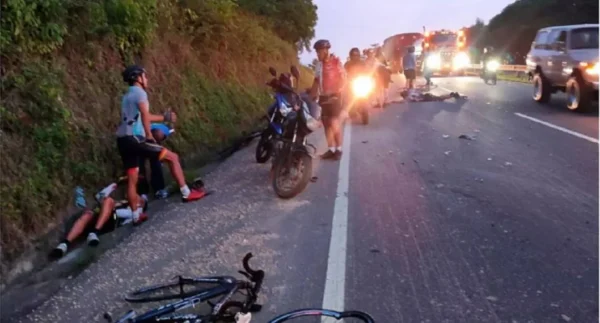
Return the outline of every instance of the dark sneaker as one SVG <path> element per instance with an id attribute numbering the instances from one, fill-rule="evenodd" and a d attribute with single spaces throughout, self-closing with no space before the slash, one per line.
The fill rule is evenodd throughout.
<path id="1" fill-rule="evenodd" d="M 58 246 L 51 251 L 50 256 L 53 259 L 57 259 L 62 257 L 67 253 L 68 247 L 66 243 L 60 243 Z"/>
<path id="2" fill-rule="evenodd" d="M 336 153 L 335 153 L 330 150 L 326 150 L 328 151 L 321 155 L 321 159 L 331 160 L 335 159 Z"/>
<path id="3" fill-rule="evenodd" d="M 92 232 L 90 232 L 87 237 L 87 241 L 88 245 L 94 247 L 98 245 L 99 243 L 99 239 L 96 233 Z"/>
<path id="4" fill-rule="evenodd" d="M 335 160 L 340 160 L 342 156 L 342 151 L 339 151 L 339 150 L 335 152 L 334 157 Z"/>
<path id="5" fill-rule="evenodd" d="M 195 189 L 192 189 L 191 188 L 190 193 L 187 198 L 182 197 L 182 202 L 186 203 L 189 202 L 196 201 L 202 199 L 205 195 L 206 197 L 206 191 L 203 189 L 199 190 Z"/>

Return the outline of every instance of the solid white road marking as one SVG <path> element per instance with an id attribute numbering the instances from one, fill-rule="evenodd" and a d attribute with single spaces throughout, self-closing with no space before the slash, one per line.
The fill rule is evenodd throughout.
<path id="1" fill-rule="evenodd" d="M 543 125 L 547 126 L 566 133 L 575 136 L 589 141 L 597 144 L 599 143 L 598 139 L 590 137 L 574 131 L 555 125 L 535 118 L 519 113 L 515 113 L 515 115 Z"/>
<path id="2" fill-rule="evenodd" d="M 349 166 L 351 139 L 351 122 L 346 122 L 343 135 L 343 153 L 339 167 L 337 191 L 336 198 L 334 204 L 334 210 L 328 258 L 325 287 L 322 307 L 326 309 L 343 311 L 345 304 L 345 284 L 346 262 L 347 242 L 348 220 L 348 198 L 349 176 Z M 321 322 L 335 322 L 335 319 L 322 318 Z"/>

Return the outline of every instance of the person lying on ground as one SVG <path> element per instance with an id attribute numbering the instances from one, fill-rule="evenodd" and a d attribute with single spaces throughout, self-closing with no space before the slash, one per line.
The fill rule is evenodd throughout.
<path id="1" fill-rule="evenodd" d="M 140 173 L 138 181 L 137 190 L 139 194 L 144 194 L 148 195 L 151 187 L 157 199 L 162 199 L 167 198 L 169 194 L 165 187 L 165 181 L 162 166 L 162 162 L 157 158 L 139 158 L 139 171 Z M 162 144 L 175 130 L 170 128 L 163 123 L 151 123 L 151 131 L 154 138 L 158 144 Z M 148 160 L 150 164 L 150 185 L 146 177 L 146 160 Z"/>
<path id="2" fill-rule="evenodd" d="M 117 228 L 130 223 L 137 225 L 147 220 L 147 208 L 148 204 L 146 195 L 142 195 L 139 201 L 138 207 L 144 211 L 135 219 L 132 210 L 126 201 L 116 201 L 110 196 L 118 186 L 115 182 L 102 190 L 96 196 L 98 204 L 92 209 L 86 208 L 77 215 L 77 219 L 64 238 L 50 254 L 50 258 L 59 258 L 65 255 L 73 242 L 83 235 L 87 234 L 87 244 L 94 247 L 99 244 L 99 239 L 98 235 L 113 231 Z"/>
<path id="3" fill-rule="evenodd" d="M 448 94 L 442 95 L 435 95 L 428 92 L 424 92 L 414 89 L 408 90 L 402 90 L 401 95 L 405 101 L 416 102 L 439 101 L 444 101 L 451 98 L 458 99 L 465 99 L 466 96 L 461 95 L 457 92 L 452 92 Z"/>

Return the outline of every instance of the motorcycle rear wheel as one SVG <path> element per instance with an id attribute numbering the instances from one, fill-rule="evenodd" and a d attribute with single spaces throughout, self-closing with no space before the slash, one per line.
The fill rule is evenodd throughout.
<path id="1" fill-rule="evenodd" d="M 297 151 L 292 153 L 291 159 L 288 165 L 282 161 L 275 163 L 273 171 L 272 185 L 275 192 L 281 199 L 289 199 L 294 197 L 303 191 L 308 184 L 312 175 L 312 157 L 305 152 Z M 296 171 L 301 171 L 298 179 L 291 187 L 287 188 L 282 185 L 282 172 L 293 170 L 285 168 L 297 167 L 301 170 L 296 169 Z"/>

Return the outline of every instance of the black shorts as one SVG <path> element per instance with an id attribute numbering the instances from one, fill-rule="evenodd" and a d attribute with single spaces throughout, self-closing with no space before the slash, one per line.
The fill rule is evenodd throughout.
<path id="1" fill-rule="evenodd" d="M 116 215 L 113 210 L 113 212 L 109 218 L 106 222 L 98 232 L 98 234 L 103 234 L 108 233 L 113 231 L 120 226 L 120 222 Z M 86 235 L 90 233 L 95 231 L 95 226 L 99 219 L 100 214 L 99 209 L 93 210 L 93 214 L 92 219 L 86 226 L 84 232 Z M 87 211 L 83 211 L 80 216 L 83 216 Z"/>
<path id="2" fill-rule="evenodd" d="M 146 158 L 162 160 L 166 154 L 167 149 L 156 143 L 145 142 L 145 139 L 133 136 L 117 137 L 117 145 L 124 167 L 126 171 L 133 169 L 138 168 L 140 158 L 146 159 Z"/>
<path id="3" fill-rule="evenodd" d="M 415 70 L 411 69 L 409 70 L 404 70 L 404 74 L 407 80 L 408 79 L 412 79 L 412 80 L 416 79 L 416 74 Z"/>
<path id="4" fill-rule="evenodd" d="M 322 111 L 321 112 L 321 116 L 326 118 L 329 117 L 338 117 L 342 113 L 343 107 L 341 99 L 341 95 L 337 94 L 336 95 L 320 96 L 319 99 L 319 103 L 321 107 Z"/>

